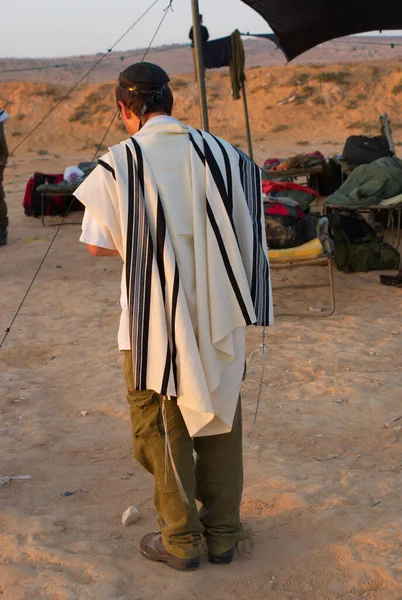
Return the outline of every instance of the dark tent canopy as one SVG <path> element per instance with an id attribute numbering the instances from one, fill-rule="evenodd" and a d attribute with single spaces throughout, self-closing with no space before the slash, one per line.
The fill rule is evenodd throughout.
<path id="1" fill-rule="evenodd" d="M 326 41 L 342 36 L 378 30 L 402 29 L 402 0 L 331 0 L 242 0 L 264 18 L 278 38 L 280 46 L 289 60 L 294 58 L 311 48 Z"/>

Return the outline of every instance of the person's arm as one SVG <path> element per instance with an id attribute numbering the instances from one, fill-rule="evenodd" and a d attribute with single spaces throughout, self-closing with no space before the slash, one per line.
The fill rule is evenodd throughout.
<path id="1" fill-rule="evenodd" d="M 108 257 L 117 256 L 119 253 L 115 246 L 115 245 L 108 229 L 100 224 L 91 214 L 86 208 L 84 215 L 82 226 L 82 233 L 80 239 L 81 242 L 85 243 L 90 254 L 95 257 Z"/>
<path id="2" fill-rule="evenodd" d="M 6 165 L 9 154 L 8 149 L 6 141 L 4 126 L 4 123 L 0 123 L 0 166 L 4 166 Z"/>
<path id="3" fill-rule="evenodd" d="M 116 256 L 119 254 L 117 250 L 102 247 L 89 244 L 87 244 L 87 248 L 90 254 L 95 257 L 105 257 Z"/>
<path id="4" fill-rule="evenodd" d="M 75 197 L 85 206 L 85 212 L 82 223 L 82 232 L 80 241 L 87 245 L 87 249 L 92 256 L 96 257 L 124 255 L 122 232 L 118 207 L 118 202 L 113 158 L 110 152 L 103 156 L 101 161 L 82 183 L 74 193 Z"/>

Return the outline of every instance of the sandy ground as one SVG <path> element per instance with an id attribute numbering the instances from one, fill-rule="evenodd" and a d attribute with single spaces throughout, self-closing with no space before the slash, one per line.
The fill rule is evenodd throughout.
<path id="1" fill-rule="evenodd" d="M 378 273 L 347 275 L 335 273 L 337 310 L 333 317 L 321 320 L 282 318 L 267 333 L 267 352 L 262 399 L 256 427 L 252 426 L 261 370 L 261 330 L 248 330 L 248 376 L 243 389 L 245 485 L 242 509 L 245 533 L 236 562 L 226 568 L 208 564 L 204 556 L 200 571 L 185 575 L 142 559 L 138 551 L 140 536 L 155 529 L 151 477 L 133 461 L 131 446 L 129 417 L 124 398 L 120 357 L 116 345 L 120 267 L 119 259 L 93 259 L 78 242 L 79 226 L 63 226 L 1 351 L 0 476 L 30 475 L 31 480 L 13 481 L 0 487 L 0 597 L 5 600 L 396 600 L 402 598 L 401 421 L 386 429 L 383 423 L 401 414 L 401 343 L 402 291 L 379 285 Z M 24 184 L 32 169 L 60 170 L 60 160 L 46 156 L 34 160 L 23 154 L 7 169 L 6 182 L 11 221 L 8 246 L 0 249 L 1 295 L 0 330 L 7 328 L 56 229 L 42 226 L 39 220 L 24 216 L 21 205 Z M 277 309 L 320 303 L 311 292 L 275 294 Z M 319 268 L 274 276 L 277 285 L 283 278 L 306 282 L 325 275 Z M 120 526 L 121 513 L 133 502 L 141 512 L 141 520 L 129 528 Z M 63 167 L 84 156 L 64 154 Z M 64 498 L 62 491 L 85 490 Z"/>

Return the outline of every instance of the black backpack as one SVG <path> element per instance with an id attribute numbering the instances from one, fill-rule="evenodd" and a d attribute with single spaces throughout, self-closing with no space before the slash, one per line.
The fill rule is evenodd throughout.
<path id="1" fill-rule="evenodd" d="M 330 232 L 335 244 L 335 262 L 339 270 L 346 272 L 364 272 L 379 269 L 385 270 L 398 268 L 400 255 L 398 251 L 381 237 L 358 212 L 351 210 L 344 210 L 328 215 Z"/>
<path id="2" fill-rule="evenodd" d="M 368 164 L 380 158 L 390 156 L 390 150 L 388 142 L 385 136 L 368 137 L 360 135 L 361 136 L 351 136 L 347 138 L 343 151 L 342 158 L 343 161 L 352 166 L 358 166 L 364 164 Z"/>

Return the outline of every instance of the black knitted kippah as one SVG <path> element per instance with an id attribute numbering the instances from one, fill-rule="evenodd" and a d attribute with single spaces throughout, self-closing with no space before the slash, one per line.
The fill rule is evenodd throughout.
<path id="1" fill-rule="evenodd" d="M 131 65 L 119 74 L 119 85 L 127 89 L 133 86 L 135 89 L 135 84 L 149 84 L 153 88 L 162 86 L 170 81 L 169 77 L 165 71 L 160 67 L 152 63 L 142 62 Z"/>

